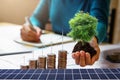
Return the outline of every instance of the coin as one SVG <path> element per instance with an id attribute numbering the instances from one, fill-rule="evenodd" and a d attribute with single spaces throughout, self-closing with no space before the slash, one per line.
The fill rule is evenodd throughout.
<path id="1" fill-rule="evenodd" d="M 37 67 L 37 60 L 31 59 L 29 62 L 29 69 L 36 69 Z"/>
<path id="2" fill-rule="evenodd" d="M 58 53 L 58 69 L 65 69 L 67 64 L 67 51 L 65 50 L 59 50 Z"/>

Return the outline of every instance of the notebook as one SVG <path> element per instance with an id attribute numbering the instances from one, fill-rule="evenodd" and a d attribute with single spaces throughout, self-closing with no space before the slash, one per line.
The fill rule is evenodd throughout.
<path id="1" fill-rule="evenodd" d="M 41 35 L 40 40 L 42 41 L 40 43 L 36 43 L 24 41 L 20 38 L 15 39 L 14 41 L 18 43 L 31 46 L 38 47 L 45 47 L 49 46 L 56 45 L 64 43 L 72 42 L 73 40 L 71 37 L 59 35 L 59 34 L 52 33 L 49 33 Z"/>

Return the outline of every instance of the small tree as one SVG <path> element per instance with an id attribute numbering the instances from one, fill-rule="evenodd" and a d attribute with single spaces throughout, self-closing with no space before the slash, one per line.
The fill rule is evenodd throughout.
<path id="1" fill-rule="evenodd" d="M 74 48 L 74 49 L 80 47 L 79 48 L 79 50 L 77 49 L 78 50 L 73 50 L 73 52 L 77 51 L 81 50 L 85 50 L 82 48 L 86 48 L 84 47 L 81 48 L 82 45 L 83 47 L 86 43 L 87 42 L 88 43 L 92 38 L 94 36 L 97 34 L 96 29 L 96 28 L 98 21 L 96 18 L 90 15 L 88 14 L 90 13 L 85 13 L 81 11 L 75 14 L 75 15 L 69 22 L 71 30 L 68 34 L 68 36 L 70 36 L 76 41 L 81 42 L 81 46 L 79 47 L 79 46 L 75 47 Z M 88 51 L 87 49 L 86 51 Z"/>

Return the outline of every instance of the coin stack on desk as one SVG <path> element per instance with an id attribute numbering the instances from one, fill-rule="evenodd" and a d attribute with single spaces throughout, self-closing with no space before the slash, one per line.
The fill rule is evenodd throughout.
<path id="1" fill-rule="evenodd" d="M 38 69 L 36 68 L 41 69 L 46 69 L 46 62 L 47 64 L 47 69 L 56 69 L 56 54 L 50 53 L 52 54 L 47 54 L 47 57 L 44 56 L 40 56 L 38 59 L 38 60 L 33 59 L 29 60 L 29 66 L 25 65 L 27 66 L 21 65 L 21 69 Z M 67 51 L 65 50 L 59 50 L 58 53 L 58 69 L 66 69 L 67 61 Z"/>
<path id="2" fill-rule="evenodd" d="M 38 65 L 37 63 L 38 69 L 46 69 L 46 57 L 44 56 L 40 56 L 38 59 Z"/>
<path id="3" fill-rule="evenodd" d="M 58 53 L 58 69 L 65 69 L 67 64 L 67 51 L 65 50 L 59 50 Z"/>
<path id="4" fill-rule="evenodd" d="M 55 69 L 56 67 L 56 55 L 52 53 L 50 54 L 48 54 L 47 57 L 47 68 L 50 69 Z"/>
<path id="5" fill-rule="evenodd" d="M 32 58 L 29 62 L 29 69 L 36 69 L 37 67 L 37 60 L 33 59 Z"/>
<path id="6" fill-rule="evenodd" d="M 29 69 L 29 65 L 21 65 L 21 69 Z"/>

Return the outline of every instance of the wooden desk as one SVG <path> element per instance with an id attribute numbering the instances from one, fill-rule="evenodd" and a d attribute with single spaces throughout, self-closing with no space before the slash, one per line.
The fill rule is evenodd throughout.
<path id="1" fill-rule="evenodd" d="M 46 56 L 48 53 L 51 53 L 51 47 L 52 49 L 52 53 L 54 53 L 58 56 L 59 55 L 57 55 L 58 51 L 62 49 L 62 45 L 55 45 L 55 46 L 43 48 L 36 48 L 32 47 L 32 48 L 34 52 L 34 54 L 33 53 L 25 54 L 27 53 L 23 54 L 12 55 L 4 56 L 0 56 L 0 69 L 19 69 L 21 64 L 23 64 L 25 62 L 27 65 L 29 61 L 32 57 L 33 59 L 33 54 L 34 56 L 34 57 L 36 60 L 39 56 L 44 55 Z M 74 61 L 71 56 L 71 54 L 73 47 L 75 44 L 75 42 L 73 42 L 69 43 L 63 44 L 63 49 L 67 50 L 68 51 L 67 60 L 67 68 L 72 68 L 70 69 L 77 68 L 119 68 L 120 66 L 120 64 L 116 63 L 112 63 L 106 60 L 104 54 L 106 54 L 102 52 L 105 50 L 110 49 L 114 47 L 115 49 L 115 47 L 119 47 L 120 45 L 119 46 L 105 45 L 104 46 L 100 45 L 101 53 L 99 60 L 96 62 L 95 63 L 95 64 L 91 66 L 81 67 L 79 65 L 75 65 Z M 11 40 L 15 37 L 18 36 L 20 36 L 20 31 L 19 33 L 20 26 L 18 27 L 12 26 L 14 25 L 8 26 L 10 25 L 6 26 L 3 26 L 2 24 L 2 27 L 0 27 L 0 36 L 6 39 Z M 21 46 L 20 44 L 15 46 L 17 47 L 16 48 L 19 46 Z M 56 59 L 56 67 L 57 65 L 57 60 L 59 59 Z M 4 28 L 7 27 L 9 26 L 9 28 L 7 29 Z M 24 46 L 24 50 L 26 47 L 27 46 Z M 1 45 L 0 45 L 1 48 L 3 46 Z M 24 62 L 24 58 L 25 56 L 25 60 Z M 2 30 L 3 33 L 1 33 Z M 23 48 L 23 45 L 22 46 Z"/>

